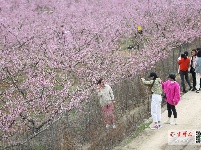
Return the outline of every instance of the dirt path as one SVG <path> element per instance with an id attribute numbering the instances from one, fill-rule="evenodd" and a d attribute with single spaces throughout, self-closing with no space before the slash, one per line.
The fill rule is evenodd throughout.
<path id="1" fill-rule="evenodd" d="M 201 92 L 197 93 L 190 91 L 182 96 L 181 100 L 177 107 L 176 107 L 178 115 L 177 124 L 177 125 L 164 124 L 163 122 L 167 119 L 167 110 L 165 110 L 162 114 L 162 128 L 157 130 L 151 130 L 150 128 L 146 128 L 141 134 L 141 135 L 134 139 L 128 144 L 125 146 L 121 146 L 121 145 L 113 149 L 116 150 L 197 150 L 201 149 L 201 144 L 199 145 L 172 145 L 168 144 L 168 135 L 169 137 L 168 131 L 175 131 L 173 130 L 179 131 L 186 130 L 188 131 L 193 130 L 197 130 L 201 131 Z M 173 115 L 172 118 L 173 120 Z"/>

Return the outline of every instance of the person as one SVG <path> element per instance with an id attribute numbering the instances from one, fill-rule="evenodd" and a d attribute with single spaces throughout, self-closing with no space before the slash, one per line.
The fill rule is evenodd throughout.
<path id="1" fill-rule="evenodd" d="M 193 87 L 191 91 L 195 91 L 196 89 L 196 78 L 195 67 L 197 54 L 197 50 L 195 49 L 194 48 L 191 52 L 191 56 L 192 55 L 190 59 L 190 72 L 192 76 L 193 82 Z"/>
<path id="2" fill-rule="evenodd" d="M 195 64 L 196 79 L 196 90 L 197 88 L 196 93 L 199 93 L 200 88 L 200 84 L 201 72 L 201 50 L 198 50 L 197 56 Z"/>
<path id="3" fill-rule="evenodd" d="M 168 77 L 168 80 L 164 82 L 162 82 L 162 87 L 164 91 L 165 95 L 166 93 L 166 98 L 168 114 L 168 120 L 164 122 L 167 124 L 169 124 L 169 123 L 174 125 L 178 124 L 176 122 L 177 116 L 176 105 L 179 103 L 180 99 L 180 86 L 177 81 L 176 83 L 175 77 L 176 78 L 175 74 L 171 73 L 170 73 Z M 170 119 L 171 119 L 172 112 L 173 112 L 174 118 L 173 122 L 170 123 Z"/>
<path id="4" fill-rule="evenodd" d="M 187 82 L 190 88 L 191 91 L 192 87 L 189 80 L 188 73 L 188 69 L 190 65 L 190 58 L 187 57 L 187 54 L 181 54 L 181 59 L 179 60 L 178 61 L 180 71 L 179 72 L 181 78 L 181 82 L 183 90 L 183 93 L 186 93 L 187 92 L 185 87 L 184 76 L 186 81 Z"/>
<path id="5" fill-rule="evenodd" d="M 197 48 L 197 53 L 200 49 L 201 51 L 201 48 Z M 201 90 L 201 83 L 200 85 L 200 89 L 198 90 Z M 200 79 L 200 84 L 201 82 L 201 77 Z"/>
<path id="6" fill-rule="evenodd" d="M 155 125 L 151 126 L 151 129 L 158 129 L 162 127 L 161 124 L 161 104 L 162 98 L 161 93 L 162 95 L 162 90 L 161 79 L 159 78 L 158 77 L 156 73 L 155 72 L 151 72 L 149 76 L 147 77 L 151 79 L 148 81 L 143 78 L 141 78 L 141 79 L 143 83 L 144 84 L 151 87 L 152 96 L 151 105 L 151 113 L 154 124 Z"/>
<path id="7" fill-rule="evenodd" d="M 106 126 L 107 129 L 112 125 L 113 128 L 116 128 L 116 126 L 114 122 L 114 105 L 115 101 L 114 100 L 114 96 L 112 88 L 107 84 L 106 85 L 104 81 L 102 78 L 98 80 L 97 85 L 98 85 L 97 89 L 98 95 L 100 99 L 100 104 L 102 108 L 102 110 L 104 114 L 104 119 Z"/>
<path id="8" fill-rule="evenodd" d="M 178 59 L 178 61 L 182 59 L 180 58 L 183 58 L 185 55 L 188 59 L 188 51 L 185 51 L 183 55 L 182 53 L 181 55 Z M 180 71 L 180 64 L 178 68 L 178 74 Z"/>

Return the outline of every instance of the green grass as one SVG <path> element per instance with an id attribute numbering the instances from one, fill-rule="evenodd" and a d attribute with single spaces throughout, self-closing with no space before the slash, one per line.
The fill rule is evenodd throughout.
<path id="1" fill-rule="evenodd" d="M 47 146 L 40 145 L 39 145 L 32 146 L 32 149 L 37 150 L 49 150 L 45 147 Z"/>
<path id="2" fill-rule="evenodd" d="M 58 84 L 54 86 L 54 90 L 60 90 L 58 91 L 63 90 L 64 86 L 62 85 L 58 85 Z"/>
<path id="3" fill-rule="evenodd" d="M 131 45 L 133 45 L 133 42 L 130 40 L 126 40 L 128 41 L 124 40 L 126 41 L 121 42 L 120 47 L 121 45 L 121 50 L 128 50 L 128 46 Z"/>

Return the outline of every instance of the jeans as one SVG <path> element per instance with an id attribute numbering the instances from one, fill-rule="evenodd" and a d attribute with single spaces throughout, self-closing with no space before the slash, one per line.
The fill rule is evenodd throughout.
<path id="1" fill-rule="evenodd" d="M 190 73 L 192 74 L 193 84 L 193 88 L 196 88 L 196 73 L 194 72 Z"/>
<path id="2" fill-rule="evenodd" d="M 186 91 L 184 80 L 184 76 L 185 78 L 185 79 L 189 86 L 191 89 L 191 87 L 188 75 L 188 70 L 186 71 L 181 71 L 181 69 L 179 73 L 180 73 L 181 80 L 181 84 L 184 92 L 185 91 Z"/>
<path id="3" fill-rule="evenodd" d="M 177 112 L 175 106 L 168 103 L 167 104 L 168 116 L 170 119 L 173 111 L 174 118 L 177 118 Z"/>

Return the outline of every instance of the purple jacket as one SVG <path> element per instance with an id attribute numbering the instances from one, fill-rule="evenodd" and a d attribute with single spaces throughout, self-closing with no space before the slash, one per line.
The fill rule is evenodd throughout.
<path id="1" fill-rule="evenodd" d="M 162 87 L 166 95 L 166 100 L 169 104 L 173 105 L 173 102 L 175 102 L 177 106 L 178 102 L 179 104 L 180 98 L 180 84 L 179 86 L 178 82 L 174 81 L 173 82 L 169 80 L 166 81 L 162 83 Z"/>

